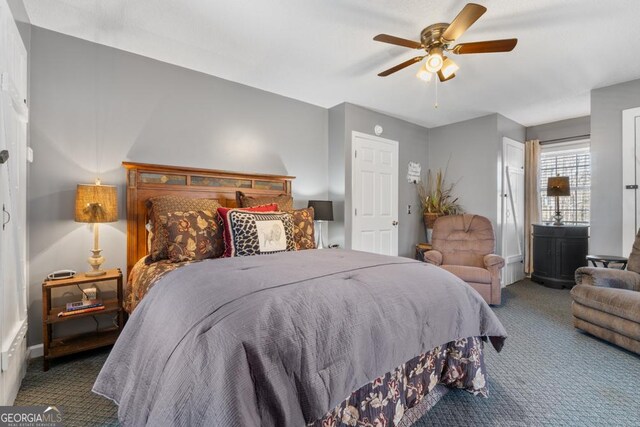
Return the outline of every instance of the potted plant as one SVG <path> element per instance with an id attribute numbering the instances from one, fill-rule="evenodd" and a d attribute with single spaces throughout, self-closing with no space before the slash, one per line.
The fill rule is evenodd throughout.
<path id="1" fill-rule="evenodd" d="M 425 226 L 427 242 L 431 241 L 431 231 L 436 220 L 439 216 L 458 214 L 464 212 L 458 202 L 458 198 L 453 196 L 453 191 L 455 184 L 445 184 L 445 174 L 439 169 L 434 179 L 430 169 L 427 175 L 427 181 L 426 185 L 422 182 L 417 183 L 417 189 L 422 207 L 423 213 L 423 219 Z"/>

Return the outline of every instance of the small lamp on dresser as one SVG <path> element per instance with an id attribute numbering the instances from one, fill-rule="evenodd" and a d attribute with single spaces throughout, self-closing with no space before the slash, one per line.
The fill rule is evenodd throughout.
<path id="1" fill-rule="evenodd" d="M 316 200 L 310 200 L 308 203 L 308 207 L 314 207 L 314 219 L 318 224 L 319 226 L 317 231 L 318 237 L 317 249 L 324 249 L 325 247 L 323 239 L 323 235 L 322 224 L 325 222 L 334 220 L 333 214 L 332 201 Z"/>
<path id="2" fill-rule="evenodd" d="M 548 177 L 547 196 L 555 197 L 555 210 L 554 221 L 553 225 L 563 225 L 563 216 L 560 211 L 559 202 L 559 197 L 569 196 L 571 195 L 570 188 L 569 177 L 556 176 L 556 177 Z"/>
<path id="3" fill-rule="evenodd" d="M 117 222 L 118 218 L 117 195 L 117 190 L 115 186 L 105 185 L 101 185 L 98 179 L 95 184 L 77 184 L 75 211 L 75 222 L 93 223 L 94 240 L 94 244 L 91 255 L 88 260 L 92 270 L 86 273 L 87 276 L 101 276 L 107 272 L 100 268 L 104 262 L 104 258 L 99 247 L 99 223 Z"/>

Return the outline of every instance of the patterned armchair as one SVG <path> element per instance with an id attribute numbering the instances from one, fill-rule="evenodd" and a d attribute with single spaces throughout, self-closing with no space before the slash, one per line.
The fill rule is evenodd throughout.
<path id="1" fill-rule="evenodd" d="M 579 267 L 575 273 L 576 284 L 571 291 L 571 295 L 573 299 L 572 310 L 574 326 L 593 335 L 636 353 L 640 354 L 640 229 L 634 243 L 627 265 L 627 270 L 623 270 L 594 267 Z"/>
<path id="2" fill-rule="evenodd" d="M 501 304 L 501 270 L 506 263 L 503 258 L 493 253 L 495 249 L 495 238 L 491 222 L 484 216 L 465 214 L 445 216 L 438 218 L 433 226 L 432 243 L 433 249 L 424 253 L 424 260 L 429 263 L 437 265 L 462 279 L 480 293 L 487 303 L 497 305 Z"/>

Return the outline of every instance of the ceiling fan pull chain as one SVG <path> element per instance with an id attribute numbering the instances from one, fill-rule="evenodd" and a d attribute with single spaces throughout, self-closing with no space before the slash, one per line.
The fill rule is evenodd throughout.
<path id="1" fill-rule="evenodd" d="M 434 108 L 437 109 L 438 107 L 438 79 L 434 79 L 435 81 L 435 103 Z"/>

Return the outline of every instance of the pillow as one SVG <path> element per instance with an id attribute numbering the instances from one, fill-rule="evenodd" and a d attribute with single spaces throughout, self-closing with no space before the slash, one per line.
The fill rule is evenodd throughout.
<path id="1" fill-rule="evenodd" d="M 227 217 L 230 236 L 230 256 L 247 256 L 273 253 L 296 250 L 293 234 L 293 223 L 291 214 L 279 212 L 250 212 L 236 209 L 228 212 Z"/>
<path id="2" fill-rule="evenodd" d="M 228 221 L 228 213 L 233 210 L 239 210 L 241 209 L 235 209 L 219 207 L 217 210 L 218 216 L 218 220 L 223 229 L 223 232 L 225 247 L 224 257 L 231 257 L 231 238 Z M 274 212 L 278 210 L 278 206 L 275 204 L 270 204 L 266 205 L 258 206 L 242 209 L 241 210 L 251 212 Z"/>
<path id="3" fill-rule="evenodd" d="M 168 240 L 166 226 L 168 213 L 172 212 L 201 211 L 208 211 L 215 213 L 220 205 L 216 199 L 191 198 L 179 196 L 168 195 L 151 198 L 147 201 L 147 207 L 153 235 L 151 241 L 150 250 L 146 262 L 149 263 L 168 258 Z"/>
<path id="4" fill-rule="evenodd" d="M 312 207 L 296 210 L 288 212 L 292 217 L 294 229 L 294 239 L 296 250 L 316 249 L 314 230 L 314 208 Z"/>
<path id="5" fill-rule="evenodd" d="M 222 230 L 217 221 L 217 214 L 210 211 L 189 211 L 185 212 L 178 212 L 168 213 L 166 226 L 168 241 L 168 256 L 170 261 L 177 262 L 200 260 L 211 258 L 219 258 L 224 252 L 224 242 L 222 234 Z"/>
<path id="6" fill-rule="evenodd" d="M 238 208 L 246 208 L 270 204 L 274 203 L 278 205 L 278 210 L 283 211 L 289 211 L 293 210 L 293 200 L 292 196 L 286 194 L 282 194 L 275 196 L 254 197 L 245 195 L 242 191 L 236 191 L 236 203 Z"/>

